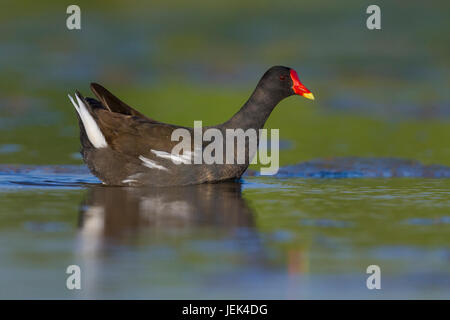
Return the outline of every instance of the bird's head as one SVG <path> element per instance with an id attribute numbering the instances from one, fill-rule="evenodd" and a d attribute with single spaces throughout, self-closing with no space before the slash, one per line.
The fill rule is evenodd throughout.
<path id="1" fill-rule="evenodd" d="M 269 69 L 264 75 L 261 80 L 261 84 L 267 89 L 273 92 L 277 92 L 284 97 L 287 97 L 293 95 L 299 95 L 304 97 L 308 99 L 314 100 L 314 96 L 309 89 L 306 88 L 300 81 L 297 73 L 294 69 L 282 66 L 274 66 Z"/>

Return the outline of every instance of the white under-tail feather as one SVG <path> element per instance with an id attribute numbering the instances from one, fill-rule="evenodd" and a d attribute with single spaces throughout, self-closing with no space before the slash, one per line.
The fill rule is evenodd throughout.
<path id="1" fill-rule="evenodd" d="M 78 104 L 74 100 L 69 94 L 68 96 L 79 115 L 81 119 L 87 135 L 90 142 L 96 148 L 104 148 L 108 146 L 104 136 L 96 122 L 92 116 L 89 112 L 83 101 L 79 98 L 77 94 L 75 94 Z"/>

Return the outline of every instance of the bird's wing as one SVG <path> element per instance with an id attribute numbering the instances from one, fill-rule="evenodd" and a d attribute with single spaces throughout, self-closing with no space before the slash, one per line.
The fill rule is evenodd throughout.
<path id="1" fill-rule="evenodd" d="M 131 156 L 144 156 L 148 154 L 153 150 L 170 153 L 173 147 L 180 142 L 171 140 L 172 132 L 179 127 L 162 123 L 157 123 L 149 121 L 143 118 L 111 112 L 103 109 L 94 109 L 99 127 L 103 133 L 109 146 L 116 151 Z"/>

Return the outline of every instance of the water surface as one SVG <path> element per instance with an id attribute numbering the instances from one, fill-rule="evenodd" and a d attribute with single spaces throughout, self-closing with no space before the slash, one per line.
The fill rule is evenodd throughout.
<path id="1" fill-rule="evenodd" d="M 17 167 L 2 170 L 0 177 L 2 196 L 0 200 L 0 241 L 4 244 L 0 252 L 1 286 L 0 297 L 5 298 L 220 298 L 276 298 L 281 299 L 316 298 L 450 298 L 450 252 L 447 238 L 450 231 L 450 179 L 410 178 L 301 179 L 296 177 L 246 177 L 239 182 L 168 188 L 124 188 L 103 186 L 81 166 L 51 167 Z M 68 291 L 65 286 L 67 265 L 78 264 L 82 271 L 82 291 Z M 366 268 L 374 263 L 382 269 L 382 291 L 371 291 L 366 288 Z"/>

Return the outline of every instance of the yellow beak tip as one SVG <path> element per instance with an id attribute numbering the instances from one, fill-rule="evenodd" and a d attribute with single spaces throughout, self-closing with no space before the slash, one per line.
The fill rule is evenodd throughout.
<path id="1" fill-rule="evenodd" d="M 315 100 L 315 98 L 313 94 L 311 93 L 306 93 L 302 95 L 304 96 L 303 97 L 307 98 L 308 99 Z"/>

